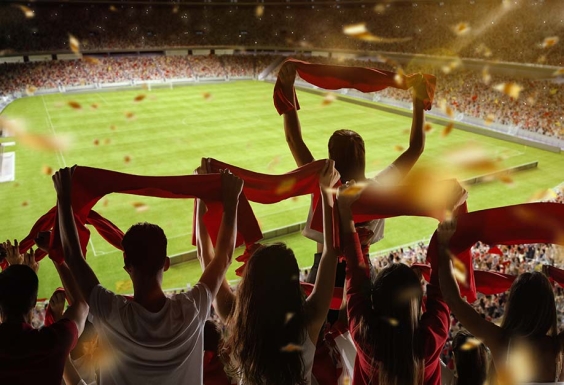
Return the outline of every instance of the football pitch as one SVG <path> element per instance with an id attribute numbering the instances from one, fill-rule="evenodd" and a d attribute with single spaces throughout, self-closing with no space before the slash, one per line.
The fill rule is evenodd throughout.
<path id="1" fill-rule="evenodd" d="M 210 157 L 259 172 L 274 174 L 284 173 L 296 167 L 285 140 L 282 117 L 278 116 L 272 102 L 272 84 L 252 81 L 218 84 L 201 84 L 168 89 L 105 92 L 36 96 L 18 100 L 7 107 L 1 116 L 25 119 L 29 131 L 34 133 L 71 135 L 73 139 L 70 149 L 64 153 L 39 152 L 17 144 L 13 148 L 16 153 L 16 181 L 0 184 L 2 220 L 0 224 L 0 239 L 24 238 L 36 220 L 57 202 L 48 170 L 76 164 L 142 175 L 190 175 L 204 157 Z M 440 125 L 434 124 L 434 129 L 428 134 L 425 151 L 420 160 L 421 164 L 444 164 L 444 154 L 450 150 L 463 147 L 469 142 L 476 142 L 490 153 L 504 157 L 503 168 L 538 161 L 538 167 L 513 174 L 514 184 L 505 184 L 496 180 L 471 186 L 469 190 L 469 209 L 474 210 L 526 202 L 538 190 L 556 186 L 564 180 L 564 156 L 459 130 L 443 138 Z M 345 128 L 354 129 L 364 137 L 367 151 L 367 174 L 372 175 L 384 168 L 400 154 L 400 146 L 407 149 L 411 118 L 339 100 L 323 106 L 323 96 L 298 91 L 301 107 L 300 116 L 304 139 L 317 159 L 327 156 L 327 140 L 334 130 Z M 193 200 L 163 199 L 114 194 L 98 202 L 94 209 L 125 231 L 130 225 L 142 221 L 157 223 L 163 228 L 169 239 L 169 256 L 195 248 L 191 244 Z M 119 292 L 131 292 L 121 255 L 93 230 L 87 258 L 104 286 Z M 424 218 L 394 218 L 387 220 L 385 236 L 372 250 L 381 250 L 429 238 L 437 224 L 435 220 Z M 304 196 L 272 205 L 252 205 L 264 232 L 306 220 L 310 198 Z M 164 277 L 164 288 L 178 288 L 196 282 L 201 272 L 197 260 L 172 266 Z M 293 248 L 301 266 L 311 266 L 315 245 L 297 233 L 267 241 L 285 241 Z M 51 262 L 45 260 L 40 269 L 40 297 L 48 297 L 60 283 Z M 477 172 L 467 171 L 457 176 L 463 179 L 477 176 Z M 233 279 L 238 263 L 234 263 L 227 278 Z M 69 100 L 80 104 L 80 109 L 70 108 Z M 140 101 L 133 101 L 140 94 L 146 97 Z"/>

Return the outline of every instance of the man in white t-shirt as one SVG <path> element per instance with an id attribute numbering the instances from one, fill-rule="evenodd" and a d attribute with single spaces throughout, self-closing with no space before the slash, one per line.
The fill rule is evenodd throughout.
<path id="1" fill-rule="evenodd" d="M 372 179 L 367 179 L 365 175 L 365 145 L 361 136 L 353 130 L 336 130 L 329 140 L 328 145 L 329 159 L 335 160 L 335 167 L 340 174 L 342 183 L 349 181 L 375 183 L 385 185 L 396 184 L 402 180 L 414 166 L 424 149 L 425 142 L 424 119 L 424 105 L 422 100 L 415 95 L 424 93 L 425 84 L 423 81 L 414 87 L 413 100 L 413 117 L 410 136 L 409 146 L 394 162 Z M 286 139 L 296 163 L 299 167 L 314 161 L 314 157 L 302 138 L 301 127 L 296 109 L 284 113 L 284 127 Z M 296 76 L 296 70 L 293 63 L 287 63 L 282 66 L 278 75 L 285 96 L 296 105 L 295 100 L 294 84 Z M 364 247 L 383 239 L 384 219 L 357 224 L 357 226 L 364 228 L 362 240 Z M 303 235 L 318 242 L 316 258 L 307 282 L 314 282 L 317 269 L 323 246 L 321 233 L 311 229 L 312 208 L 310 212 Z M 344 264 L 340 264 L 337 275 L 342 277 L 336 281 L 336 286 L 342 286 L 344 279 Z"/>
<path id="2" fill-rule="evenodd" d="M 63 229 L 61 235 L 66 261 L 90 306 L 92 321 L 99 335 L 100 376 L 102 385 L 153 384 L 162 385 L 193 384 L 201 385 L 203 380 L 203 330 L 213 300 L 231 263 L 236 233 L 236 213 L 243 182 L 227 171 L 221 173 L 224 212 L 215 250 L 215 256 L 203 273 L 199 281 L 190 291 L 167 298 L 161 288 L 163 273 L 168 269 L 170 261 L 166 254 L 167 239 L 161 228 L 154 224 L 142 223 L 132 226 L 124 236 L 123 241 L 125 268 L 133 283 L 134 291 L 133 299 L 117 295 L 101 286 L 96 276 L 83 257 L 80 246 L 70 202 L 72 169 L 66 168 L 56 173 L 53 179 L 58 193 L 59 217 Z"/>

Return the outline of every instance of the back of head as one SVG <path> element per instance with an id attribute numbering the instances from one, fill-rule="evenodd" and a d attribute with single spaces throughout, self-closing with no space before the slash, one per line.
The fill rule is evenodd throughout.
<path id="1" fill-rule="evenodd" d="M 162 229 L 158 225 L 150 224 L 145 222 L 133 225 L 125 234 L 122 241 L 125 257 L 125 265 L 143 273 L 149 275 L 155 274 L 164 267 L 167 254 L 167 238 Z"/>
<path id="2" fill-rule="evenodd" d="M 221 337 L 221 333 L 220 332 L 217 324 L 213 321 L 207 320 L 204 327 L 204 351 L 217 352 Z"/>
<path id="3" fill-rule="evenodd" d="M 357 133 L 351 130 L 336 130 L 330 138 L 328 144 L 329 158 L 335 161 L 335 168 L 340 174 L 343 182 L 353 179 L 358 181 L 364 179 L 365 169 L 365 146 L 362 137 Z"/>
<path id="4" fill-rule="evenodd" d="M 287 347 L 302 345 L 307 337 L 304 310 L 305 300 L 299 282 L 299 268 L 293 252 L 280 242 L 269 246 L 262 246 L 253 253 L 246 265 L 244 274 L 238 287 L 235 308 L 228 322 L 227 336 L 223 346 L 223 352 L 231 361 L 226 370 L 232 375 L 241 376 L 243 383 L 251 385 L 266 384 L 301 384 L 305 383 L 303 362 L 300 352 Z"/>
<path id="5" fill-rule="evenodd" d="M 547 335 L 557 336 L 557 317 L 554 293 L 551 283 L 546 276 L 539 272 L 523 273 L 515 280 L 511 287 L 505 308 L 505 313 L 501 326 L 507 334 L 507 338 L 518 337 L 522 337 L 539 338 Z"/>
<path id="6" fill-rule="evenodd" d="M 469 333 L 465 331 L 460 331 L 454 336 L 452 344 L 457 374 L 457 385 L 483 385 L 487 378 L 489 360 L 486 347 L 483 343 L 479 342 Z"/>
<path id="7" fill-rule="evenodd" d="M 0 273 L 0 313 L 4 321 L 11 317 L 20 317 L 27 314 L 35 305 L 37 299 L 38 283 L 38 278 L 36 274 L 31 268 L 26 265 L 12 265 Z"/>
<path id="8" fill-rule="evenodd" d="M 362 325 L 363 339 L 368 343 L 377 348 L 377 355 L 381 361 L 377 362 L 379 369 L 379 384 L 383 385 L 396 384 L 421 384 L 424 366 L 423 361 L 422 348 L 416 339 L 416 334 L 419 324 L 419 319 L 421 314 L 422 288 L 416 273 L 406 265 L 399 263 L 394 263 L 383 269 L 374 279 L 372 285 L 372 303 L 373 311 L 371 320 L 365 320 Z"/>

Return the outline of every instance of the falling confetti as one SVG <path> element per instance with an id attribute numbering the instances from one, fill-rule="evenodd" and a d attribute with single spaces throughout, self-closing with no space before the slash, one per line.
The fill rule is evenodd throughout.
<path id="1" fill-rule="evenodd" d="M 126 163 L 130 163 L 131 161 L 131 157 L 126 155 L 124 158 L 124 162 Z"/>
<path id="2" fill-rule="evenodd" d="M 491 172 L 497 171 L 500 165 L 501 159 L 497 158 L 490 154 L 482 147 L 474 143 L 471 143 L 465 146 L 446 153 L 444 157 L 448 163 L 455 167 L 470 171 Z"/>
<path id="3" fill-rule="evenodd" d="M 111 143 L 111 139 L 110 138 L 106 138 L 105 140 L 104 138 L 104 143 L 105 145 L 109 145 Z"/>
<path id="4" fill-rule="evenodd" d="M 397 327 L 399 324 L 398 320 L 394 318 L 390 317 L 382 317 L 382 320 L 387 323 L 391 326 L 393 327 Z"/>
<path id="5" fill-rule="evenodd" d="M 27 201 L 23 201 L 21 205 L 23 207 L 25 207 L 29 205 L 29 202 Z"/>
<path id="6" fill-rule="evenodd" d="M 564 67 L 562 68 L 560 68 L 553 73 L 553 76 L 563 76 L 564 74 Z"/>
<path id="7" fill-rule="evenodd" d="M 99 140 L 97 139 L 96 138 L 93 142 L 94 145 L 97 146 L 99 145 Z"/>
<path id="8" fill-rule="evenodd" d="M 177 5 L 175 5 L 172 10 L 173 13 L 175 14 L 179 12 L 179 6 Z"/>
<path id="9" fill-rule="evenodd" d="M 518 99 L 521 91 L 523 90 L 523 87 L 516 83 L 508 82 L 510 83 L 501 83 L 494 86 L 493 88 L 498 91 L 503 93 L 508 96 L 509 96 L 514 99 Z"/>
<path id="10" fill-rule="evenodd" d="M 303 346 L 290 343 L 290 344 L 287 345 L 281 348 L 281 351 L 284 352 L 298 352 L 303 350 Z"/>
<path id="11" fill-rule="evenodd" d="M 472 350 L 479 347 L 482 343 L 481 341 L 475 338 L 471 337 L 469 338 L 467 338 L 465 342 L 460 348 L 461 350 L 465 351 Z"/>
<path id="12" fill-rule="evenodd" d="M 412 37 L 396 38 L 387 38 L 381 37 L 374 35 L 367 30 L 365 23 L 361 23 L 357 24 L 349 25 L 343 27 L 343 33 L 354 38 L 365 41 L 369 42 L 388 43 L 395 43 L 404 42 L 412 40 Z"/>
<path id="13" fill-rule="evenodd" d="M 73 35 L 69 34 L 69 44 L 71 51 L 75 53 L 76 54 L 80 54 L 80 44 L 79 40 L 75 37 Z"/>
<path id="14" fill-rule="evenodd" d="M 327 93 L 324 97 L 321 104 L 323 105 L 321 106 L 326 106 L 332 104 L 337 98 L 335 94 L 333 93 Z"/>
<path id="15" fill-rule="evenodd" d="M 117 12 L 118 10 L 114 5 L 110 5 L 109 8 L 110 11 L 113 12 Z"/>
<path id="16" fill-rule="evenodd" d="M 549 37 L 545 38 L 542 44 L 542 48 L 549 48 L 555 45 L 559 42 L 559 37 L 557 36 L 551 36 L 553 37 Z"/>
<path id="17" fill-rule="evenodd" d="M 115 125 L 111 125 L 110 128 L 110 130 L 115 131 L 116 130 L 116 126 Z"/>
<path id="18" fill-rule="evenodd" d="M 102 203 L 102 206 L 105 207 L 107 207 L 109 204 L 109 200 L 106 198 L 105 197 Z"/>
<path id="19" fill-rule="evenodd" d="M 454 111 L 451 106 L 447 103 L 446 99 L 442 98 L 439 103 L 439 107 L 444 114 L 450 118 L 454 118 Z"/>
<path id="20" fill-rule="evenodd" d="M 53 174 L 53 168 L 47 165 L 43 165 L 41 170 L 42 174 L 46 175 L 50 175 L 49 176 Z"/>
<path id="21" fill-rule="evenodd" d="M 87 63 L 95 65 L 97 65 L 101 64 L 101 61 L 98 59 L 94 57 L 90 56 L 83 56 L 82 59 L 84 61 Z"/>
<path id="22" fill-rule="evenodd" d="M 132 206 L 136 209 L 137 212 L 143 212 L 148 210 L 149 208 L 149 206 L 144 203 L 140 202 L 132 202 Z"/>
<path id="23" fill-rule="evenodd" d="M 381 4 L 377 4 L 374 8 L 374 11 L 379 14 L 383 14 L 386 10 L 386 8 L 384 4 L 380 3 Z"/>
<path id="24" fill-rule="evenodd" d="M 0 116 L 0 129 L 5 130 L 21 142 L 21 144 L 34 149 L 53 152 L 66 151 L 69 147 L 71 143 L 70 138 L 66 136 L 53 136 L 28 133 L 25 124 L 22 120 L 14 119 L 7 119 Z"/>
<path id="25" fill-rule="evenodd" d="M 467 274 L 466 267 L 462 261 L 455 256 L 451 254 L 451 259 L 453 263 L 453 274 L 457 281 L 462 284 L 466 286 L 467 276 Z"/>
<path id="26" fill-rule="evenodd" d="M 282 181 L 279 185 L 275 190 L 275 194 L 278 195 L 282 195 L 292 190 L 297 181 L 297 180 L 293 178 L 289 178 L 289 179 Z"/>
<path id="27" fill-rule="evenodd" d="M 427 133 L 431 132 L 433 130 L 433 126 L 429 123 L 427 121 L 424 125 L 424 131 Z"/>
<path id="28" fill-rule="evenodd" d="M 533 202 L 546 201 L 554 199 L 558 196 L 557 195 L 552 189 L 542 189 L 544 190 L 540 190 L 536 191 L 533 195 L 531 195 L 527 201 L 529 203 Z"/>
<path id="29" fill-rule="evenodd" d="M 445 137 L 449 135 L 452 131 L 454 127 L 454 123 L 450 122 L 447 126 L 446 125 L 441 133 L 441 137 Z"/>
<path id="30" fill-rule="evenodd" d="M 139 95 L 134 98 L 134 102 L 139 102 L 143 101 L 146 97 L 146 95 L 145 94 L 141 94 Z"/>
<path id="31" fill-rule="evenodd" d="M 551 94 L 549 95 L 556 95 L 558 93 L 558 89 L 554 88 L 552 89 L 551 89 L 549 93 Z"/>
<path id="32" fill-rule="evenodd" d="M 211 94 L 210 92 L 203 92 L 202 95 L 205 100 L 210 100 L 212 95 Z"/>
<path id="33" fill-rule="evenodd" d="M 296 313 L 289 312 L 287 314 L 286 312 L 285 320 L 285 324 L 286 324 L 292 319 L 295 314 Z"/>
<path id="34" fill-rule="evenodd" d="M 404 147 L 400 145 L 395 145 L 394 148 L 394 150 L 400 152 L 404 151 Z"/>
<path id="35" fill-rule="evenodd" d="M 95 110 L 99 108 L 99 105 L 95 103 L 94 102 L 91 106 L 91 108 Z"/>
<path id="36" fill-rule="evenodd" d="M 37 90 L 38 89 L 34 86 L 28 85 L 25 91 L 28 96 L 33 96 Z"/>
<path id="37" fill-rule="evenodd" d="M 451 28 L 456 35 L 461 36 L 465 35 L 469 33 L 471 29 L 468 23 L 464 22 L 461 22 Z"/>
<path id="38" fill-rule="evenodd" d="M 262 5 L 258 5 L 255 9 L 255 16 L 258 18 L 262 17 L 262 16 L 264 13 L 264 6 Z"/>
<path id="39" fill-rule="evenodd" d="M 82 107 L 78 102 L 74 101 L 68 101 L 67 104 L 70 107 L 78 110 L 82 108 Z"/>
<path id="40" fill-rule="evenodd" d="M 505 174 L 499 174 L 501 175 L 496 175 L 496 179 L 505 184 L 512 185 L 514 182 L 512 178 L 509 175 Z"/>
<path id="41" fill-rule="evenodd" d="M 124 114 L 126 118 L 126 119 L 130 120 L 134 120 L 135 118 L 135 114 L 132 112 L 128 112 L 127 110 Z"/>
<path id="42" fill-rule="evenodd" d="M 489 126 L 490 125 L 494 122 L 495 118 L 495 115 L 491 113 L 489 114 L 488 114 L 484 121 L 485 124 Z"/>
<path id="43" fill-rule="evenodd" d="M 26 6 L 22 5 L 15 5 L 13 6 L 19 9 L 24 13 L 25 17 L 29 19 L 34 17 L 35 15 L 33 10 Z"/>

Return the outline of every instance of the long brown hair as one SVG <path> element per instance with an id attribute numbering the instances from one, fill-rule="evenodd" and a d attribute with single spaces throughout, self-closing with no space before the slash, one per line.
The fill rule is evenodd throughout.
<path id="1" fill-rule="evenodd" d="M 238 288 L 233 312 L 227 321 L 227 332 L 222 348 L 222 356 L 229 376 L 241 378 L 244 384 L 253 385 L 301 385 L 306 383 L 303 359 L 300 351 L 291 346 L 303 346 L 307 337 L 304 306 L 305 300 L 299 281 L 299 268 L 293 252 L 280 242 L 272 245 L 259 247 L 250 258 Z"/>
<path id="2" fill-rule="evenodd" d="M 329 158 L 335 161 L 335 169 L 340 173 L 342 183 L 354 179 L 359 182 L 365 178 L 365 146 L 362 137 L 353 130 L 336 130 L 329 140 L 328 146 L 329 154 Z"/>
<path id="3" fill-rule="evenodd" d="M 372 311 L 370 317 L 362 320 L 360 328 L 363 344 L 367 344 L 368 351 L 374 351 L 376 358 L 372 365 L 374 372 L 378 369 L 378 385 L 422 385 L 424 376 L 424 366 L 423 347 L 418 343 L 417 336 L 419 321 L 421 314 L 422 290 L 420 282 L 416 274 L 406 265 L 399 263 L 389 265 L 374 277 L 370 288 L 372 303 Z"/>
<path id="4" fill-rule="evenodd" d="M 554 293 L 551 283 L 545 275 L 539 272 L 534 272 L 530 273 L 523 273 L 514 281 L 511 287 L 506 305 L 501 327 L 506 333 L 507 338 L 517 337 L 536 338 L 542 337 L 548 335 L 556 337 L 558 333 L 557 324 L 557 316 Z"/>
<path id="5" fill-rule="evenodd" d="M 473 336 L 469 333 L 465 331 L 460 331 L 454 336 L 452 344 L 457 374 L 457 385 L 482 385 L 486 382 L 488 371 L 489 362 L 487 350 L 483 343 L 474 343 L 472 340 Z"/>

